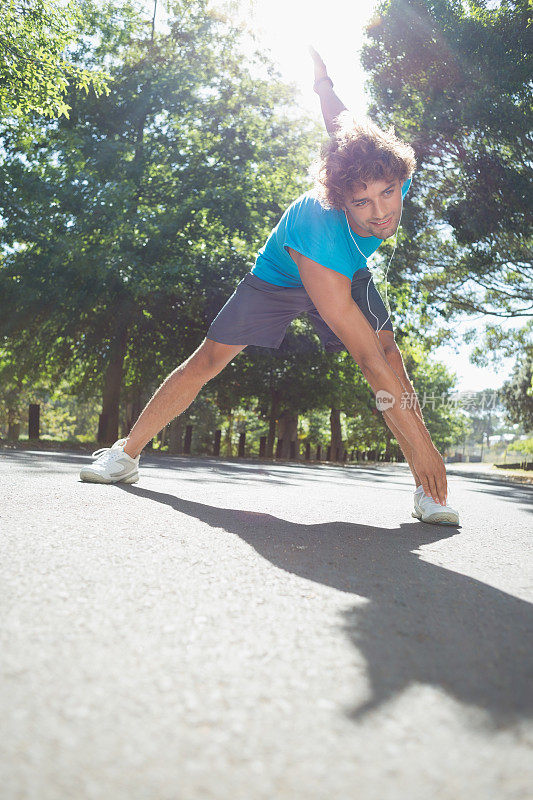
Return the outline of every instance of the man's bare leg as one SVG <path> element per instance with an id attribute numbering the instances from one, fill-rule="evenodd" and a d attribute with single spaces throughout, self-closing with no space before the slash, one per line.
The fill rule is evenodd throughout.
<path id="1" fill-rule="evenodd" d="M 204 341 L 194 353 L 171 373 L 167 377 L 144 408 L 128 435 L 124 450 L 130 457 L 135 458 L 152 438 L 173 419 L 187 409 L 196 397 L 203 385 L 218 374 L 246 345 L 225 345 L 205 338 Z"/>

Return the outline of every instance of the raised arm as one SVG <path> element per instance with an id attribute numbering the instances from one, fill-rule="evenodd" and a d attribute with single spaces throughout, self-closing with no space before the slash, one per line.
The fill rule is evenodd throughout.
<path id="1" fill-rule="evenodd" d="M 309 49 L 314 65 L 314 74 L 315 80 L 313 88 L 320 98 L 321 108 L 327 132 L 331 135 L 333 135 L 335 128 L 334 120 L 336 116 L 347 109 L 337 96 L 333 90 L 333 83 L 330 77 L 328 76 L 326 67 L 318 52 L 311 45 Z"/>

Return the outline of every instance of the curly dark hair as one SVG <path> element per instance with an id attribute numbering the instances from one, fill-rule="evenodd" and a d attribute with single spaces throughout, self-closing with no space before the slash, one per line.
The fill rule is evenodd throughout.
<path id="1" fill-rule="evenodd" d="M 355 120 L 350 111 L 344 111 L 335 118 L 335 129 L 333 135 L 322 144 L 320 153 L 311 166 L 311 173 L 315 182 L 315 191 L 322 206 L 326 208 L 342 209 L 345 204 L 345 196 L 357 182 L 367 183 L 373 181 L 399 179 L 401 184 L 411 176 L 417 166 L 413 147 L 396 137 L 393 126 L 385 132 L 369 119 Z"/>

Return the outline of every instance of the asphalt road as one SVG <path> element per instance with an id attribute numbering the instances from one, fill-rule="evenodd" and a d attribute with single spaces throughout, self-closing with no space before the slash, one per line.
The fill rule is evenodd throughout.
<path id="1" fill-rule="evenodd" d="M 91 458 L 81 454 L 2 451 L 0 455 L 1 599 L 0 776 L 3 800 L 390 800 L 528 800 L 533 797 L 533 629 L 531 535 L 533 487 L 462 475 L 456 467 L 449 469 L 450 504 L 460 511 L 462 528 L 428 525 L 411 518 L 413 483 L 405 465 L 369 467 L 318 466 L 180 457 L 142 457 L 139 484 L 104 486 L 79 482 L 78 469 Z"/>

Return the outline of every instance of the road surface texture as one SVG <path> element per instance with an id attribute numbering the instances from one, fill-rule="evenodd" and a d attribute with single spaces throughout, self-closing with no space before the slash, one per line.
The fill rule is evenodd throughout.
<path id="1" fill-rule="evenodd" d="M 2 800 L 463 800 L 528 800 L 533 797 L 532 589 L 530 537 L 533 488 L 489 477 L 464 475 L 455 464 L 449 468 L 450 504 L 460 510 L 462 528 L 428 525 L 411 518 L 413 483 L 406 465 L 335 466 L 153 455 L 141 457 L 141 479 L 137 485 L 98 485 L 79 482 L 78 470 L 91 459 L 85 454 L 3 450 L 0 454 L 2 590 L 0 739 Z"/>

